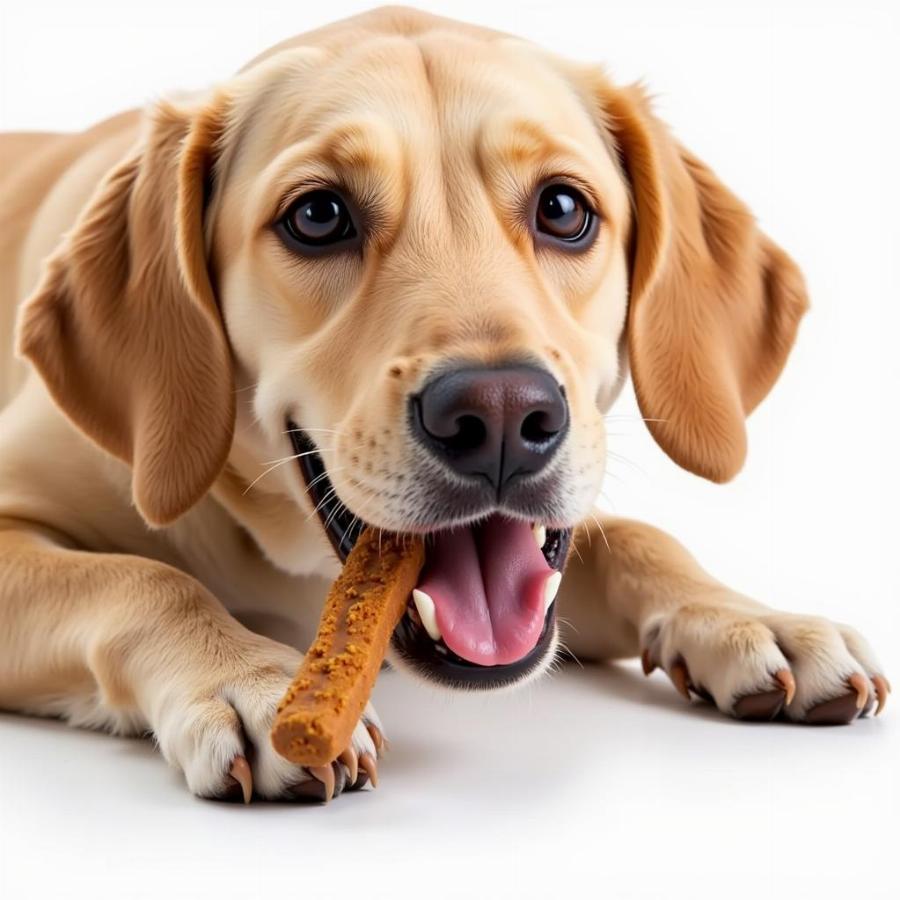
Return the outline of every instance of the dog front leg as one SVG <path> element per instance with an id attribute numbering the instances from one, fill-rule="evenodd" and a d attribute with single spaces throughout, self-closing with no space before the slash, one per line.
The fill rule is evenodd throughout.
<path id="1" fill-rule="evenodd" d="M 61 717 L 74 725 L 127 734 L 151 732 L 166 760 L 183 772 L 191 792 L 204 797 L 249 797 L 251 792 L 266 798 L 322 799 L 376 777 L 375 761 L 381 742 L 380 724 L 370 706 L 339 763 L 310 771 L 289 763 L 275 753 L 268 737 L 275 710 L 302 657 L 296 650 L 251 632 L 238 623 L 206 588 L 187 574 L 158 562 L 134 556 L 86 552 L 66 546 L 65 539 L 41 527 L 8 520 L 0 523 L 0 708 L 34 714 Z"/>
<path id="2" fill-rule="evenodd" d="M 819 724 L 846 723 L 883 705 L 890 687 L 869 644 L 855 629 L 819 617 L 778 612 L 730 589 L 710 576 L 676 540 L 651 526 L 619 518 L 606 518 L 581 530 L 560 593 L 560 615 L 573 626 L 565 642 L 581 658 L 617 658 L 641 655 L 645 674 L 662 667 L 685 698 L 695 694 L 714 703 L 723 712 L 741 719 L 771 719 L 781 715 L 792 721 Z"/>

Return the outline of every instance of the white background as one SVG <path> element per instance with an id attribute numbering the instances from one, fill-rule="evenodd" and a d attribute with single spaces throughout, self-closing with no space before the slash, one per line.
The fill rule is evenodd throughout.
<path id="1" fill-rule="evenodd" d="M 645 682 L 631 665 L 567 671 L 514 696 L 479 698 L 435 695 L 392 674 L 382 678 L 375 699 L 393 741 L 378 790 L 341 798 L 327 808 L 277 806 L 229 807 L 193 800 L 147 745 L 0 715 L 0 892 L 1 897 L 259 897 L 278 889 L 299 897 L 468 897 L 602 896 L 611 898 L 900 896 L 897 859 L 900 702 L 878 720 L 832 729 L 740 725 L 680 700 L 660 674 Z M 898 635 L 898 336 L 898 27 L 890 2 L 723 2 L 627 0 L 597 3 L 481 1 L 419 5 L 523 35 L 576 58 L 604 61 L 619 80 L 645 78 L 679 137 L 752 206 L 771 235 L 791 251 L 806 271 L 813 304 L 784 377 L 750 423 L 750 458 L 742 475 L 727 487 L 708 485 L 669 463 L 634 417 L 612 422 L 614 459 L 602 504 L 662 526 L 680 537 L 716 575 L 774 605 L 848 620 L 869 635 L 896 681 L 900 678 Z M 363 3 L 241 2 L 19 2 L 3 4 L 0 20 L 0 129 L 75 129 L 164 93 L 221 80 L 270 43 L 365 7 Z M 615 412 L 631 417 L 637 411 L 629 394 Z"/>

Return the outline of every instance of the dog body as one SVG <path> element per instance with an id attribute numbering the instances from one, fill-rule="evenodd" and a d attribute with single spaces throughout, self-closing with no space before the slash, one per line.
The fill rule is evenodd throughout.
<path id="1" fill-rule="evenodd" d="M 386 8 L 274 47 L 217 91 L 113 118 L 80 135 L 0 135 L 0 353 L 0 706 L 121 733 L 150 732 L 199 795 L 324 796 L 360 784 L 358 761 L 373 775 L 382 729 L 369 706 L 341 763 L 323 774 L 278 759 L 266 738 L 275 707 L 313 634 L 324 593 L 361 522 L 434 537 L 421 597 L 391 644 L 393 664 L 451 686 L 504 686 L 541 673 L 557 650 L 556 606 L 573 627 L 565 642 L 582 659 L 642 656 L 647 671 L 661 665 L 685 696 L 693 689 L 737 717 L 847 722 L 885 697 L 887 686 L 871 650 L 856 631 L 819 619 L 777 613 L 716 583 L 672 538 L 642 524 L 592 515 L 606 452 L 603 418 L 630 370 L 655 439 L 681 466 L 718 481 L 733 476 L 745 455 L 744 416 L 764 397 L 782 368 L 807 300 L 794 263 L 757 230 L 747 210 L 655 120 L 639 90 L 614 88 L 596 69 L 568 64 L 513 38 L 406 10 Z M 472 562 L 482 607 L 450 597 L 466 555 L 508 564 L 516 589 L 490 583 L 491 565 Z M 560 588 L 558 576 L 570 538 L 576 546 Z M 538 548 L 521 543 L 532 522 Z"/>

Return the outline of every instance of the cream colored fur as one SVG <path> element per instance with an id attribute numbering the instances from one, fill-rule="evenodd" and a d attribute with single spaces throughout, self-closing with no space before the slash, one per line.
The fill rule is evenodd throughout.
<path id="1" fill-rule="evenodd" d="M 606 412 L 631 366 L 640 402 L 657 442 L 682 466 L 718 481 L 735 475 L 746 451 L 743 418 L 766 394 L 783 366 L 806 302 L 802 279 L 789 258 L 758 230 L 749 212 L 704 165 L 673 141 L 636 88 L 616 89 L 598 69 L 570 64 L 517 39 L 406 10 L 388 7 L 274 47 L 214 92 L 110 119 L 82 135 L 0 135 L 0 508 L 0 707 L 128 734 L 148 730 L 195 794 L 222 793 L 230 765 L 252 741 L 254 786 L 261 797 L 283 797 L 310 775 L 274 757 L 267 738 L 272 712 L 315 626 L 324 591 L 338 568 L 293 460 L 283 421 L 288 413 L 316 437 L 340 498 L 367 522 L 401 531 L 422 527 L 420 492 L 432 466 L 405 432 L 405 399 L 444 358 L 491 362 L 526 352 L 566 385 L 572 431 L 558 463 L 564 476 L 554 520 L 569 525 L 590 516 L 603 477 Z M 877 661 L 859 634 L 823 620 L 777 613 L 714 582 L 673 539 L 639 523 L 608 519 L 567 569 L 560 613 L 576 627 L 566 642 L 585 660 L 643 655 L 679 678 L 681 669 L 728 714 L 740 698 L 773 688 L 778 670 L 791 670 L 798 691 L 786 714 L 800 722 L 815 705 L 844 693 L 857 673 L 871 697 L 884 690 Z M 304 183 L 338 182 L 369 201 L 373 235 L 364 255 L 302 260 L 287 254 L 269 227 L 286 197 Z M 543 176 L 562 173 L 577 180 L 602 214 L 601 239 L 580 257 L 534 249 L 516 204 Z M 371 709 L 353 737 L 355 752 L 377 755 L 367 724 L 379 726 Z"/>

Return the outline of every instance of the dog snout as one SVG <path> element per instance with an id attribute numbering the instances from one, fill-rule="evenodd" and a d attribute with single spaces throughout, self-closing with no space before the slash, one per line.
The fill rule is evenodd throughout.
<path id="1" fill-rule="evenodd" d="M 564 390 L 547 370 L 531 366 L 515 365 L 501 368 L 476 367 L 455 369 L 431 380 L 418 395 L 411 398 L 411 417 L 417 438 L 431 453 L 458 474 L 486 478 L 499 497 L 510 483 L 519 477 L 537 473 L 547 465 L 565 438 L 569 422 L 568 406 Z"/>

